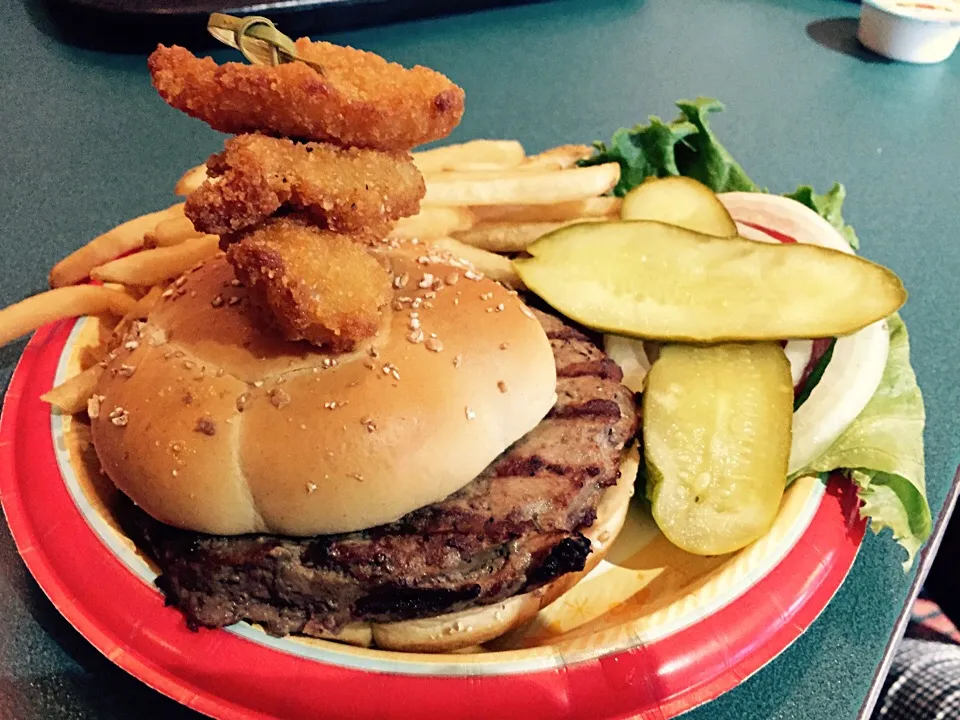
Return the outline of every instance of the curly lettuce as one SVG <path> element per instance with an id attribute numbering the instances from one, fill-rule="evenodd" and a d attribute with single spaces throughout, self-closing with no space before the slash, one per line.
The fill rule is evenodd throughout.
<path id="1" fill-rule="evenodd" d="M 617 161 L 621 168 L 620 180 L 614 189 L 614 195 L 622 196 L 649 177 L 661 177 L 681 175 L 696 179 L 717 192 L 761 190 L 719 142 L 709 126 L 709 114 L 723 110 L 724 106 L 716 99 L 700 97 L 693 101 L 679 101 L 680 115 L 672 122 L 666 123 L 656 116 L 651 116 L 648 123 L 615 132 L 610 143 L 594 142 L 595 154 L 580 163 L 587 166 Z"/>

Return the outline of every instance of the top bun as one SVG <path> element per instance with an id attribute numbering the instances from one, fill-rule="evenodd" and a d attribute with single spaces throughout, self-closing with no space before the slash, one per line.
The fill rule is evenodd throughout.
<path id="1" fill-rule="evenodd" d="M 103 469 L 120 490 L 160 522 L 212 534 L 270 533 L 305 536 L 355 531 L 386 523 L 440 500 L 469 483 L 506 448 L 537 425 L 555 403 L 555 366 L 550 344 L 540 324 L 517 297 L 499 284 L 437 258 L 394 251 L 381 257 L 397 288 L 378 333 L 352 353 L 334 356 L 306 343 L 289 343 L 263 326 L 222 255 L 184 275 L 168 290 L 145 322 L 136 326 L 106 366 L 91 407 L 93 441 Z M 425 343 L 410 334 L 418 319 Z"/>

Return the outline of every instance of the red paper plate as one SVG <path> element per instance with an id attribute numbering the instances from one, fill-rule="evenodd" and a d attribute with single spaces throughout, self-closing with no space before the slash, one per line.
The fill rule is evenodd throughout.
<path id="1" fill-rule="evenodd" d="M 783 651 L 816 618 L 839 587 L 854 560 L 865 530 L 851 484 L 837 477 L 825 486 L 814 478 L 797 481 L 789 490 L 776 525 L 768 536 L 741 553 L 727 558 L 696 558 L 668 548 L 638 506 L 603 566 L 506 642 L 511 649 L 447 656 L 412 655 L 349 647 L 334 643 L 272 638 L 244 623 L 222 631 L 189 632 L 177 610 L 166 607 L 152 583 L 152 569 L 110 525 L 84 475 L 69 418 L 53 415 L 38 396 L 68 369 L 84 327 L 67 321 L 41 329 L 29 343 L 10 384 L 0 425 L 0 498 L 19 551 L 34 577 L 60 612 L 109 659 L 155 689 L 205 714 L 227 718 L 400 718 L 445 717 L 606 718 L 675 716 L 729 690 Z"/>
<path id="2" fill-rule="evenodd" d="M 85 425 L 51 412 L 38 396 L 77 370 L 81 348 L 97 336 L 94 321 L 57 323 L 39 330 L 28 345 L 10 383 L 0 424 L 0 499 L 18 549 L 40 586 L 67 620 L 112 661 L 152 687 L 199 712 L 222 718 L 348 718 L 352 720 L 436 717 L 479 718 L 672 718 L 736 686 L 783 651 L 813 622 L 838 589 L 856 557 L 865 529 L 852 483 L 837 475 L 825 484 L 818 478 L 800 478 L 789 487 L 771 532 L 741 552 L 716 559 L 686 554 L 663 539 L 642 503 L 634 503 L 623 530 L 598 568 L 531 622 L 484 648 L 447 656 L 395 653 L 315 640 L 271 637 L 244 622 L 223 630 L 190 632 L 179 612 L 166 606 L 153 584 L 155 570 L 118 529 L 109 511 L 111 489 L 85 445 Z"/>

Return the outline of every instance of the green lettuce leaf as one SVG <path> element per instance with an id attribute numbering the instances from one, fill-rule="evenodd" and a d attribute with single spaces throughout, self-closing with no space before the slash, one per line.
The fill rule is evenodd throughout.
<path id="1" fill-rule="evenodd" d="M 861 516 L 870 518 L 874 533 L 890 527 L 894 538 L 908 551 L 904 569 L 909 569 L 920 546 L 930 535 L 932 527 L 931 513 L 926 498 L 924 467 L 923 433 L 925 418 L 922 396 L 909 360 L 909 342 L 906 326 L 896 313 L 888 319 L 890 331 L 890 350 L 882 380 L 875 394 L 857 418 L 825 453 L 793 477 L 831 471 L 840 468 L 848 469 L 862 501 Z"/>
<path id="2" fill-rule="evenodd" d="M 614 194 L 621 196 L 650 177 L 661 177 L 680 174 L 674 156 L 675 145 L 685 136 L 696 132 L 696 128 L 690 123 L 665 123 L 657 117 L 651 117 L 649 125 L 640 130 L 636 128 L 630 130 L 622 128 L 615 132 L 609 145 L 600 142 L 593 144 L 598 154 L 582 162 L 583 166 L 617 161 L 621 167 L 620 179 L 614 190 Z"/>
<path id="3" fill-rule="evenodd" d="M 711 113 L 722 111 L 724 106 L 716 99 L 699 97 L 694 101 L 679 101 L 680 115 L 673 122 L 665 123 L 657 116 L 651 116 L 647 125 L 640 124 L 630 129 L 622 128 L 615 132 L 609 144 L 595 142 L 596 155 L 584 161 L 580 165 L 594 165 L 617 161 L 621 167 L 620 180 L 614 189 L 614 195 L 622 196 L 648 178 L 681 175 L 695 178 L 717 192 L 736 191 L 760 191 L 742 168 L 719 142 L 709 126 L 708 117 Z"/>
<path id="4" fill-rule="evenodd" d="M 689 135 L 698 132 L 693 124 L 683 121 L 664 123 L 659 117 L 651 116 L 648 125 L 630 129 L 622 128 L 614 133 L 610 143 L 594 142 L 596 155 L 579 163 L 584 166 L 618 162 L 621 168 L 620 180 L 613 190 L 615 195 L 622 196 L 648 178 L 681 175 L 680 169 L 676 166 L 675 145 Z"/>
<path id="5" fill-rule="evenodd" d="M 677 105 L 681 111 L 681 116 L 696 127 L 698 132 L 685 138 L 684 142 L 676 147 L 677 164 L 681 174 L 695 179 L 719 193 L 736 191 L 757 192 L 761 190 L 747 175 L 743 169 L 720 143 L 709 127 L 708 118 L 711 113 L 723 111 L 724 107 L 722 103 L 714 99 L 700 97 L 695 101 L 678 101 Z"/>
<path id="6" fill-rule="evenodd" d="M 839 183 L 834 183 L 833 187 L 825 194 L 820 195 L 816 194 L 811 186 L 807 185 L 800 186 L 793 192 L 784 195 L 809 207 L 827 220 L 831 225 L 837 229 L 852 248 L 859 249 L 859 239 L 851 226 L 845 223 L 841 210 L 846 194 L 844 186 Z"/>
<path id="7" fill-rule="evenodd" d="M 874 532 L 888 527 L 909 555 L 903 567 L 908 570 L 919 547 L 931 532 L 931 515 L 925 494 L 923 446 L 924 407 L 909 359 L 909 346 L 906 327 L 896 314 L 890 318 L 891 350 L 881 385 L 862 413 L 827 452 L 798 474 L 826 474 L 844 468 L 856 484 L 862 504 L 861 515 L 870 518 Z M 651 116 L 648 123 L 617 131 L 609 144 L 595 142 L 595 155 L 580 164 L 586 165 L 619 162 L 622 174 L 613 194 L 621 197 L 648 178 L 682 175 L 697 179 L 718 193 L 732 191 L 763 192 L 718 140 L 709 123 L 709 116 L 724 109 L 717 99 L 699 97 L 694 101 L 678 101 L 679 117 L 668 123 Z M 845 188 L 837 182 L 826 194 L 817 194 L 810 185 L 802 185 L 786 196 L 813 209 L 837 229 L 855 250 L 859 247 L 858 237 L 842 216 Z"/>

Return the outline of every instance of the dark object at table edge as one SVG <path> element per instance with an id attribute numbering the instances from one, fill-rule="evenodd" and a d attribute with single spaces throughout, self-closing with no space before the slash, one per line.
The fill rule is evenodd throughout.
<path id="1" fill-rule="evenodd" d="M 894 629 L 886 645 L 882 659 L 874 674 L 869 691 L 857 716 L 858 720 L 869 720 L 880 695 L 885 680 L 911 617 L 912 606 L 917 598 L 937 555 L 938 550 L 960 495 L 960 467 L 959 465 L 930 538 L 921 552 L 917 572 L 909 589 L 907 599 L 897 618 Z"/>

